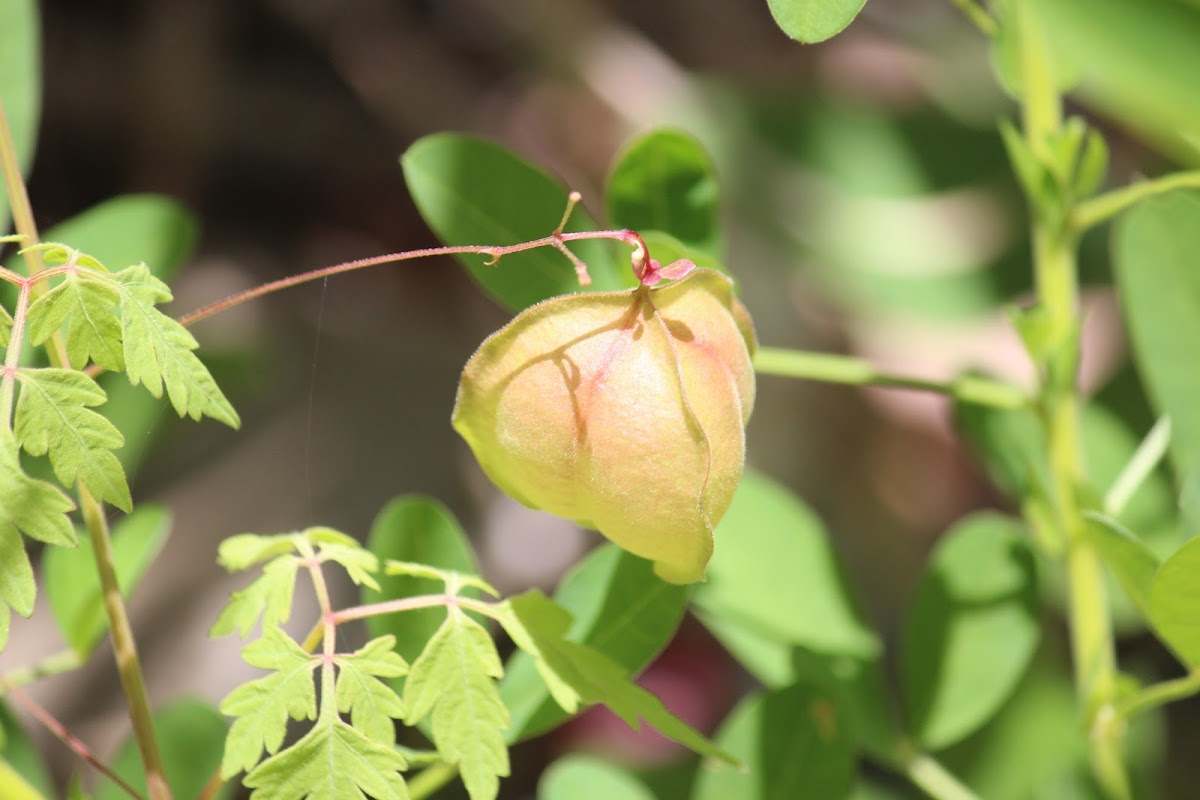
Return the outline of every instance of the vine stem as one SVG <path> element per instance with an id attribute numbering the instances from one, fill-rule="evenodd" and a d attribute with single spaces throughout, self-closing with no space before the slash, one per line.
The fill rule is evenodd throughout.
<path id="1" fill-rule="evenodd" d="M 6 694 L 18 702 L 36 719 L 57 738 L 83 760 L 114 783 L 135 800 L 144 800 L 140 793 L 99 759 L 84 742 L 72 734 L 48 711 L 22 690 L 0 678 L 0 686 Z"/>
<path id="2" fill-rule="evenodd" d="M 1018 409 L 1028 407 L 1030 398 L 1019 389 L 1003 382 L 972 376 L 962 376 L 950 381 L 940 381 L 885 372 L 863 359 L 847 356 L 765 347 L 759 347 L 753 359 L 755 371 L 762 374 L 857 386 L 873 386 L 929 392 L 946 395 L 962 401 L 1006 409 Z"/>
<path id="3" fill-rule="evenodd" d="M 91 540 L 106 613 L 108 618 L 115 659 L 151 800 L 172 800 L 155 734 L 148 697 L 134 638 L 113 565 L 112 546 L 103 506 L 80 482 L 78 488 L 79 505 Z M 27 245 L 23 251 L 29 279 L 35 277 L 44 267 L 39 251 L 28 246 L 39 243 L 40 239 L 17 158 L 6 114 L 0 102 L 0 164 L 3 168 L 15 226 Z M 49 341 L 46 350 L 51 364 L 56 368 L 70 368 L 61 332 L 56 332 Z M 21 288 L 26 296 L 46 290 L 46 283 L 30 281 Z M 5 398 L 11 403 L 11 376 L 5 375 Z M 14 317 L 13 340 L 19 341 Z"/>
<path id="4" fill-rule="evenodd" d="M 1080 307 L 1076 255 L 1078 238 L 1055 209 L 1031 203 L 1034 278 L 1039 305 L 1047 319 L 1047 346 L 1038 359 L 1042 380 L 1037 405 L 1046 434 L 1051 478 L 1055 492 L 1057 521 L 1067 545 L 1068 612 L 1076 688 L 1086 720 L 1092 771 L 1105 794 L 1113 800 L 1127 800 L 1132 794 L 1120 751 L 1123 726 L 1110 724 L 1117 691 L 1115 649 L 1100 558 L 1087 539 L 1076 492 L 1084 472 L 1080 434 L 1078 372 L 1080 349 Z M 1054 163 L 1053 145 L 1062 131 L 1062 107 L 1046 40 L 1036 18 L 1031 0 L 1018 0 L 1015 7 L 1023 90 L 1021 105 L 1024 133 L 1028 146 L 1043 165 Z"/>
<path id="5" fill-rule="evenodd" d="M 905 775 L 928 795 L 937 800 L 981 800 L 976 794 L 964 785 L 941 764 L 930 756 L 922 753 L 916 753 L 905 760 L 902 766 Z"/>

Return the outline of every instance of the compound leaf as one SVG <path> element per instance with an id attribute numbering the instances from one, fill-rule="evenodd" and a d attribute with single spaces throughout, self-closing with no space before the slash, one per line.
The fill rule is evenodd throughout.
<path id="1" fill-rule="evenodd" d="M 405 722 L 412 726 L 432 712 L 432 736 L 439 753 L 446 762 L 457 765 L 472 800 L 492 800 L 498 793 L 498 778 L 509 775 L 509 762 L 503 732 L 510 724 L 508 711 L 500 699 L 496 680 L 504 673 L 494 643 L 486 630 L 456 606 L 450 606 L 445 620 L 413 665 L 404 687 L 404 700 L 408 707 Z"/>
<path id="2" fill-rule="evenodd" d="M 81 369 L 91 360 L 106 370 L 119 371 L 124 369 L 121 322 L 116 310 L 119 300 L 119 293 L 110 274 L 96 261 L 60 245 L 48 244 L 45 248 L 48 262 L 67 261 L 71 266 L 63 280 L 32 303 L 28 310 L 30 340 L 35 346 L 43 343 L 66 324 L 65 342 L 70 363 L 76 370 Z"/>
<path id="3" fill-rule="evenodd" d="M 113 275 L 119 291 L 123 342 L 127 376 L 133 385 L 143 383 L 153 396 L 160 397 L 165 389 L 177 414 L 198 420 L 204 414 L 237 429 L 240 418 L 194 351 L 199 344 L 183 326 L 157 309 L 154 305 L 172 299 L 168 286 L 153 275 L 144 264 L 129 267 Z"/>
<path id="4" fill-rule="evenodd" d="M 243 659 L 252 666 L 273 670 L 272 674 L 237 687 L 221 703 L 220 712 L 237 717 L 228 733 L 220 774 L 227 779 L 242 770 L 249 770 L 258 763 L 264 749 L 272 755 L 278 751 L 285 737 L 288 719 L 314 719 L 317 715 L 315 685 L 311 674 L 321 661 L 302 649 L 278 627 L 267 627 L 262 638 L 242 649 Z"/>
<path id="5" fill-rule="evenodd" d="M 71 486 L 80 480 L 100 499 L 128 512 L 132 511 L 132 502 L 124 472 L 113 450 L 122 446 L 124 440 L 119 431 L 107 419 L 91 409 L 105 402 L 106 395 L 93 379 L 79 371 L 47 368 L 43 369 L 25 368 L 16 373 L 21 389 L 15 412 L 14 433 L 24 449 L 33 455 L 48 454 L 56 475 L 63 486 Z"/>
<path id="6" fill-rule="evenodd" d="M 339 669 L 336 684 L 336 698 L 339 712 L 350 713 L 352 726 L 374 741 L 390 746 L 395 743 L 395 729 L 392 720 L 404 717 L 404 705 L 401 699 L 389 685 L 380 679 L 400 677 L 408 672 L 408 665 L 394 650 L 396 639 L 392 636 L 381 636 L 369 642 L 353 654 L 336 656 L 335 663 Z"/>

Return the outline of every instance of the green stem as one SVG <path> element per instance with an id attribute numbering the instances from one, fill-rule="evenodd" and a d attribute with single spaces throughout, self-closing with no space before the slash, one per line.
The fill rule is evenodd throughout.
<path id="1" fill-rule="evenodd" d="M 903 763 L 902 768 L 906 776 L 929 796 L 938 800 L 979 800 L 978 796 L 935 760 L 928 755 L 917 753 Z"/>
<path id="2" fill-rule="evenodd" d="M 1175 701 L 1200 694 L 1200 670 L 1196 670 L 1183 677 L 1152 685 L 1127 698 L 1115 707 L 1116 721 L 1125 722 L 1138 714 Z"/>
<path id="3" fill-rule="evenodd" d="M 1081 233 L 1096 225 L 1108 220 L 1141 201 L 1156 195 L 1183 188 L 1200 188 L 1200 170 L 1193 170 L 1146 180 L 1123 188 L 1110 191 L 1080 203 L 1071 214 L 1069 223 L 1075 232 Z"/>
<path id="4" fill-rule="evenodd" d="M 81 482 L 78 487 L 79 505 L 91 539 L 111 634 L 118 673 L 126 698 L 133 731 L 141 757 L 151 800 L 171 800 L 150 712 L 148 697 L 134 638 L 116 576 L 108 527 L 102 505 Z M 6 115 L 0 103 L 0 162 L 3 166 L 15 227 L 26 243 L 24 254 L 29 276 L 36 275 L 43 267 L 40 252 L 29 248 L 40 240 L 17 159 Z M 50 362 L 55 368 L 70 368 L 61 332 L 55 332 L 46 349 Z M 46 282 L 32 282 L 27 285 L 34 296 L 47 289 Z"/>
<path id="5" fill-rule="evenodd" d="M 407 781 L 409 793 L 411 800 L 423 800 L 451 781 L 459 773 L 456 765 L 443 762 L 437 762 L 418 773 Z"/>
<path id="6" fill-rule="evenodd" d="M 1115 516 L 1119 514 L 1146 479 L 1157 466 L 1167 451 L 1171 435 L 1171 426 L 1169 418 L 1163 417 L 1157 421 L 1111 486 L 1104 498 L 1103 504 L 1105 512 L 1111 516 Z"/>
<path id="7" fill-rule="evenodd" d="M 0 695 L 3 695 L 3 687 L 7 686 L 20 687 L 28 685 L 38 680 L 76 670 L 83 666 L 83 662 L 76 650 L 65 650 L 48 656 L 33 664 L 13 670 L 0 678 Z"/>
<path id="8" fill-rule="evenodd" d="M 983 7 L 974 0 L 951 0 L 983 34 L 989 38 L 995 38 L 999 31 L 995 18 Z"/>
<path id="9" fill-rule="evenodd" d="M 1066 562 L 1069 604 L 1068 609 L 1076 688 L 1085 713 L 1093 773 L 1106 795 L 1114 800 L 1127 800 L 1131 794 L 1121 755 L 1122 727 L 1104 723 L 1112 717 L 1116 693 L 1115 651 L 1100 558 L 1086 538 L 1076 492 L 1084 471 L 1080 435 L 1078 374 L 1079 352 L 1079 291 L 1075 250 L 1078 240 L 1063 226 L 1063 217 L 1054 204 L 1065 200 L 1059 197 L 1031 209 L 1034 273 L 1039 304 L 1048 321 L 1046 345 L 1038 360 L 1043 380 L 1037 404 L 1046 434 L 1049 464 L 1057 502 L 1056 515 L 1067 545 Z M 1043 164 L 1052 163 L 1052 142 L 1062 134 L 1061 102 L 1052 71 L 1048 45 L 1038 25 L 1031 0 L 1015 0 L 1021 55 L 1024 135 L 1029 146 Z"/>
<path id="10" fill-rule="evenodd" d="M 929 392 L 946 395 L 961 401 L 1005 409 L 1020 409 L 1028 406 L 1029 398 L 1019 389 L 1003 382 L 972 376 L 962 376 L 950 381 L 941 381 L 883 372 L 866 360 L 853 357 L 776 348 L 762 347 L 755 352 L 754 363 L 756 373 L 856 386 L 873 386 Z"/>

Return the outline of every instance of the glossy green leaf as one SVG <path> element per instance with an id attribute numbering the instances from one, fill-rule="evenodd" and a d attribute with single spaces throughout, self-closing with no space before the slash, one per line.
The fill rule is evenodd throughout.
<path id="1" fill-rule="evenodd" d="M 367 546 L 380 560 L 418 563 L 467 574 L 476 574 L 478 570 L 470 543 L 458 522 L 447 508 L 437 501 L 421 496 L 411 495 L 393 499 L 377 516 L 370 533 Z M 372 637 L 391 635 L 396 638 L 396 651 L 410 663 L 417 658 L 445 618 L 445 611 L 438 607 L 370 617 L 366 623 Z M 363 604 L 443 592 L 445 584 L 439 579 L 404 575 L 385 575 L 378 578 L 379 590 L 365 588 L 361 594 Z"/>
<path id="2" fill-rule="evenodd" d="M 820 42 L 833 36 L 850 24 L 865 4 L 866 0 L 767 0 L 771 13 L 779 27 L 790 37 L 804 43 Z"/>
<path id="3" fill-rule="evenodd" d="M 510 245 L 547 237 L 555 230 L 567 206 L 567 192 L 553 179 L 497 144 L 458 134 L 443 133 L 421 138 L 406 151 L 401 161 L 408 189 L 427 224 L 446 245 Z M 553 296 L 582 291 L 570 261 L 550 246 L 503 257 L 496 265 L 486 265 L 484 255 L 462 255 L 460 259 L 484 290 L 505 307 L 517 311 Z M 627 255 L 614 259 L 609 248 L 596 240 L 571 244 L 571 250 L 587 264 L 592 280 L 588 290 L 599 291 L 627 288 L 636 284 Z M 569 232 L 596 229 L 596 225 L 582 209 L 576 209 L 565 229 Z"/>
<path id="4" fill-rule="evenodd" d="M 1196 342 L 1200 341 L 1200 271 L 1196 267 L 1196 254 L 1200 252 L 1200 193 L 1178 192 L 1148 200 L 1127 214 L 1115 230 L 1114 267 L 1124 314 L 1130 331 L 1135 358 L 1141 377 L 1156 408 L 1172 420 L 1171 454 L 1178 475 L 1186 475 L 1200 467 L 1200 381 L 1200 373 L 1196 369 Z"/>
<path id="5" fill-rule="evenodd" d="M 26 175 L 34 152 L 41 106 L 41 34 L 39 22 L 38 3 L 33 0 L 8 0 L 0 5 L 0 94 L 22 171 Z M 9 227 L 9 206 L 7 192 L 0 192 L 0 232 Z"/>
<path id="6" fill-rule="evenodd" d="M 1200 537 L 1191 539 L 1162 564 L 1150 585 L 1149 602 L 1152 623 L 1159 634 L 1190 670 L 1200 666 Z"/>
<path id="7" fill-rule="evenodd" d="M 966 736 L 992 716 L 1008 698 L 1029 663 L 1039 639 L 1037 574 L 1029 541 L 1020 524 L 996 513 L 979 513 L 956 524 L 938 545 L 922 578 L 906 624 L 902 664 L 904 692 L 914 734 L 925 747 L 938 750 Z"/>
<path id="8" fill-rule="evenodd" d="M 659 231 L 670 235 L 684 245 L 720 257 L 721 247 L 718 214 L 718 187 L 711 158 L 697 140 L 682 131 L 661 130 L 648 133 L 629 144 L 619 156 L 608 178 L 605 197 L 609 221 L 613 226 L 642 232 Z M 664 264 L 669 263 L 651 247 L 650 253 Z"/>
<path id="9" fill-rule="evenodd" d="M 569 755 L 555 761 L 543 774 L 538 785 L 537 800 L 655 800 L 655 795 L 638 780 L 627 772 L 595 757 L 576 755 Z"/>
<path id="10" fill-rule="evenodd" d="M 687 587 L 667 583 L 654 575 L 649 562 L 608 544 L 595 550 L 565 578 L 555 595 L 555 601 L 570 612 L 573 622 L 567 635 L 570 640 L 596 649 L 631 673 L 640 672 L 667 644 L 678 626 L 687 602 Z M 509 733 L 510 742 L 540 735 L 569 717 L 551 697 L 528 654 L 517 653 L 510 661 L 501 685 L 501 695 L 512 714 L 513 726 Z"/>
<path id="11" fill-rule="evenodd" d="M 1117 521 L 1103 514 L 1089 513 L 1087 517 L 1087 531 L 1089 539 L 1128 597 L 1144 615 L 1149 613 L 1149 590 L 1159 565 L 1158 557 L 1132 533 Z"/>
<path id="12" fill-rule="evenodd" d="M 745 770 L 701 771 L 692 796 L 693 800 L 775 800 L 779 798 L 818 798 L 834 800 L 848 796 L 854 779 L 855 747 L 844 710 L 835 695 L 827 690 L 800 683 L 792 686 L 764 694 L 752 695 L 741 702 L 718 731 L 717 743 L 747 764 Z"/>
<path id="13" fill-rule="evenodd" d="M 870 656 L 878 651 L 878 641 L 864 623 L 822 523 L 793 494 L 761 475 L 747 470 L 728 511 L 716 530 L 716 552 L 708 566 L 707 581 L 697 587 L 693 603 L 708 617 L 721 617 L 778 641 L 805 646 L 815 651 Z"/>
<path id="14" fill-rule="evenodd" d="M 65 640 L 85 660 L 108 627 L 91 544 L 86 538 L 81 538 L 75 549 L 55 548 L 48 550 L 43 557 L 42 572 L 51 610 Z M 135 590 L 142 577 L 162 548 L 171 529 L 171 515 L 163 506 L 142 503 L 136 511 L 114 524 L 111 534 L 115 570 L 123 595 L 128 596 Z"/>
<path id="15" fill-rule="evenodd" d="M 21 724 L 4 703 L 0 703 L 0 756 L 31 786 L 47 798 L 54 797 L 52 780 L 36 749 Z"/>
<path id="16" fill-rule="evenodd" d="M 198 798 L 216 773 L 221 761 L 227 724 L 220 714 L 208 704 L 195 700 L 184 700 L 167 705 L 154 714 L 154 721 L 169 786 L 175 798 Z M 124 744 L 111 764 L 115 772 L 146 796 L 145 781 L 136 744 L 131 738 Z M 129 796 L 112 782 L 102 780 L 97 787 L 94 800 L 124 800 Z M 234 786 L 226 785 L 214 796 L 218 799 L 232 797 Z"/>

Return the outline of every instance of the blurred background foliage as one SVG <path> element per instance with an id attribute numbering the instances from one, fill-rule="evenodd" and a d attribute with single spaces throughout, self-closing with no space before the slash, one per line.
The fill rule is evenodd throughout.
<path id="1" fill-rule="evenodd" d="M 115 195 L 161 193 L 179 205 L 175 287 L 178 314 L 242 288 L 337 261 L 436 244 L 407 195 L 396 159 L 421 135 L 452 129 L 495 139 L 562 178 L 598 217 L 607 167 L 633 135 L 661 126 L 685 130 L 706 145 L 719 177 L 725 255 L 765 344 L 859 354 L 893 370 L 943 378 L 973 367 L 1029 384 L 1032 371 L 1006 319 L 1005 304 L 1027 300 L 1030 286 L 1023 204 L 994 124 L 1013 107 L 995 76 L 1006 64 L 946 0 L 871 2 L 847 32 L 819 46 L 799 46 L 778 32 L 765 3 L 710 0 L 211 0 L 43 1 L 44 100 L 29 191 L 43 229 Z M 174 535 L 132 604 L 153 696 L 160 701 L 193 694 L 214 700 L 248 676 L 233 641 L 208 642 L 205 633 L 232 584 L 215 565 L 215 543 L 240 530 L 281 531 L 319 522 L 365 536 L 378 509 L 399 492 L 428 492 L 453 508 L 479 546 L 484 574 L 504 590 L 551 586 L 596 538 L 504 499 L 487 483 L 448 423 L 459 370 L 478 343 L 507 319 L 451 259 L 374 269 L 289 291 L 196 326 L 205 354 L 243 417 L 242 432 L 164 420 L 137 444 L 135 500 L 166 503 L 175 513 Z M 940 398 L 767 379 L 748 431 L 749 462 L 799 493 L 825 521 L 873 624 L 894 641 L 926 555 L 939 534 L 967 511 L 1007 504 L 953 429 L 951 408 Z M 1040 4 L 1063 73 L 1077 88 L 1070 111 L 1087 116 L 1110 140 L 1113 185 L 1200 159 L 1200 4 L 1192 0 L 1046 0 Z M 1073 718 L 1061 621 L 1049 618 L 1043 652 L 999 722 L 950 751 L 947 760 L 986 797 L 1069 797 L 1037 771 L 1070 737 L 1057 731 Z M 1088 447 L 1114 470 L 1153 421 L 1128 361 L 1101 230 L 1085 241 L 1085 390 L 1095 397 Z M 687 624 L 646 679 L 680 715 L 710 730 L 751 683 L 698 624 Z M 547 757 L 582 743 L 641 763 L 663 795 L 689 771 L 665 742 L 629 738 L 595 714 L 518 753 L 504 796 L 526 797 Z M 80 734 L 111 749 L 123 725 L 112 667 L 101 657 L 84 675 L 39 683 L 36 692 Z M 1147 797 L 1195 797 L 1198 705 L 1193 699 L 1133 738 L 1148 754 Z M 4 664 L 29 662 L 58 648 L 43 602 L 31 623 L 16 623 Z M 1121 656 L 1147 676 L 1171 676 L 1170 658 L 1131 622 Z M 907 796 L 885 775 L 860 797 Z"/>

